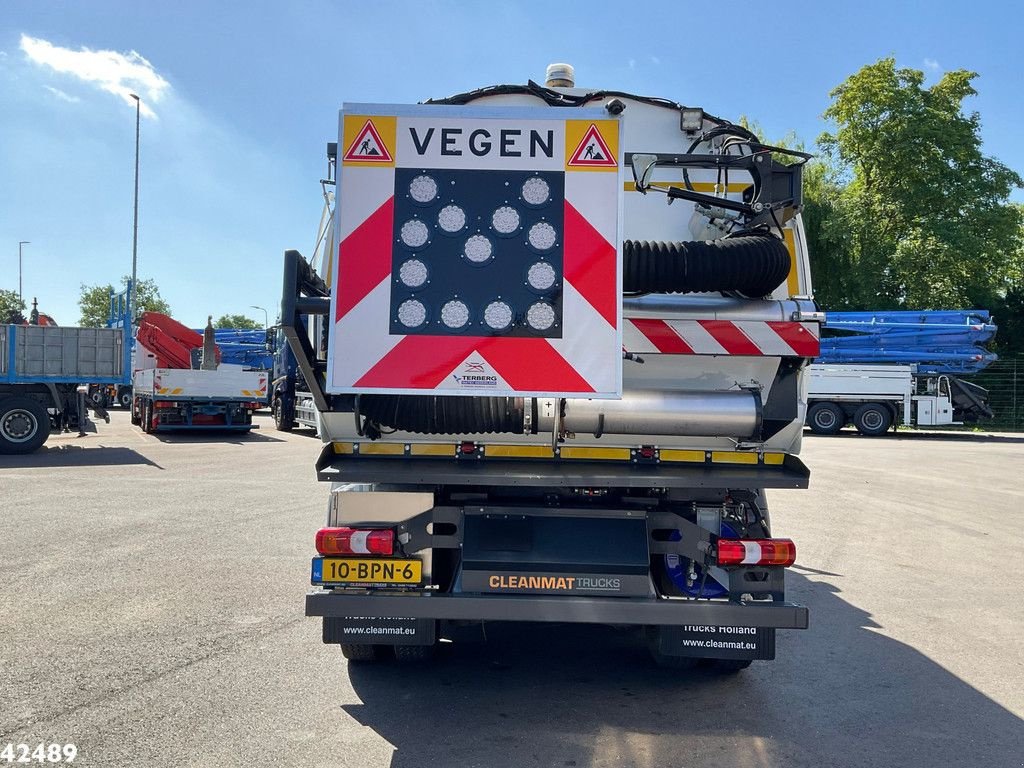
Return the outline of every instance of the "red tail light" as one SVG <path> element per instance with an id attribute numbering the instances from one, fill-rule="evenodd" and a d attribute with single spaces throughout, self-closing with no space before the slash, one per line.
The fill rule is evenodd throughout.
<path id="1" fill-rule="evenodd" d="M 154 401 L 154 409 L 172 409 L 178 406 L 177 402 L 169 401 Z"/>
<path id="2" fill-rule="evenodd" d="M 795 543 L 789 539 L 719 539 L 717 549 L 717 562 L 719 566 L 751 565 L 788 567 L 794 564 L 796 557 Z"/>
<path id="3" fill-rule="evenodd" d="M 392 555 L 394 550 L 394 531 L 389 529 L 356 529 L 345 527 L 321 528 L 316 534 L 315 543 L 317 551 L 323 555 L 359 554 Z"/>

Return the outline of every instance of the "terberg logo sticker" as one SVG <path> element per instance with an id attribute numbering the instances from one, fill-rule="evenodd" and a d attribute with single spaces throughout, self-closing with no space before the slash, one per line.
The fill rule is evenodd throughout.
<path id="1" fill-rule="evenodd" d="M 583 137 L 577 145 L 566 164 L 568 168 L 604 168 L 613 169 L 617 167 L 615 152 L 609 147 L 595 123 L 591 123 Z"/>
<path id="2" fill-rule="evenodd" d="M 355 161 L 359 162 L 389 164 L 394 162 L 393 156 L 389 151 L 385 142 L 371 120 L 367 119 L 355 138 L 350 144 L 343 158 L 344 163 Z"/>
<path id="3" fill-rule="evenodd" d="M 451 378 L 458 387 L 462 389 L 478 390 L 483 389 L 493 389 L 507 385 L 479 353 L 474 353 L 462 362 L 451 374 Z"/>

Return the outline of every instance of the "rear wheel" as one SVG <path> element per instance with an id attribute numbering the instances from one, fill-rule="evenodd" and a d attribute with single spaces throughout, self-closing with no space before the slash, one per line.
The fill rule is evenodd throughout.
<path id="1" fill-rule="evenodd" d="M 713 662 L 713 667 L 717 672 L 724 673 L 734 673 L 748 668 L 753 661 L 749 659 L 715 659 Z"/>
<path id="2" fill-rule="evenodd" d="M 841 430 L 845 422 L 845 415 L 839 406 L 830 402 L 820 402 L 811 406 L 808 413 L 807 421 L 812 431 L 817 434 L 830 435 L 835 435 Z"/>
<path id="3" fill-rule="evenodd" d="M 422 663 L 430 660 L 434 657 L 436 645 L 396 645 L 393 648 L 396 659 L 401 663 Z"/>
<path id="4" fill-rule="evenodd" d="M 284 398 L 279 396 L 274 398 L 272 406 L 272 411 L 275 427 L 279 431 L 289 432 L 295 427 L 293 408 L 287 405 Z"/>
<path id="5" fill-rule="evenodd" d="M 340 646 L 343 655 L 348 661 L 357 662 L 367 662 L 376 661 L 381 658 L 383 646 L 375 645 L 364 645 L 342 644 Z"/>
<path id="6" fill-rule="evenodd" d="M 892 415 L 888 407 L 881 403 L 866 403 L 857 410 L 854 416 L 854 425 L 861 434 L 869 436 L 877 436 L 882 435 L 888 430 L 892 423 Z"/>
<path id="7" fill-rule="evenodd" d="M 142 426 L 144 432 L 150 435 L 153 431 L 153 409 L 151 401 L 144 399 L 142 402 L 141 412 Z"/>
<path id="8" fill-rule="evenodd" d="M 0 398 L 0 454 L 25 454 L 33 452 L 42 446 L 50 433 L 50 418 L 45 406 L 33 398 L 20 396 Z"/>
<path id="9" fill-rule="evenodd" d="M 132 395 L 131 390 L 126 388 L 122 390 L 118 393 L 118 402 L 123 409 L 127 409 L 131 407 L 132 403 Z"/>
<path id="10" fill-rule="evenodd" d="M 141 401 L 134 401 L 130 403 L 131 413 L 130 419 L 132 424 L 139 427 L 142 423 L 142 405 Z"/>

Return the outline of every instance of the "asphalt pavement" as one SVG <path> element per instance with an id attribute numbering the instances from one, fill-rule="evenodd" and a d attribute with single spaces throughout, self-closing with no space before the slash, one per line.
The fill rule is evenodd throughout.
<path id="1" fill-rule="evenodd" d="M 58 436 L 36 455 L 0 459 L 0 744 L 76 744 L 76 766 L 338 766 L 350 767 L 695 766 L 1023 766 L 1024 756 L 1024 601 L 1021 596 L 1024 436 L 985 434 L 807 437 L 803 457 L 813 471 L 810 490 L 769 492 L 774 532 L 797 541 L 799 563 L 787 573 L 787 596 L 811 609 L 811 629 L 779 633 L 778 658 L 729 677 L 655 668 L 632 633 L 605 627 L 489 626 L 487 644 L 447 645 L 433 665 L 347 665 L 337 648 L 321 644 L 319 620 L 302 616 L 315 530 L 323 523 L 326 492 L 312 472 L 321 443 L 307 432 L 279 433 L 260 415 L 260 429 L 247 436 L 146 436 L 116 410 L 111 424 L 86 437 Z"/>

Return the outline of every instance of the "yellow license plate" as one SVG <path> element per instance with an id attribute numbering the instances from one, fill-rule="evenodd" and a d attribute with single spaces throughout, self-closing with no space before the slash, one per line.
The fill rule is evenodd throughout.
<path id="1" fill-rule="evenodd" d="M 314 559 L 313 572 L 313 582 L 328 584 L 419 584 L 422 580 L 422 561 L 413 559 L 322 558 Z"/>

